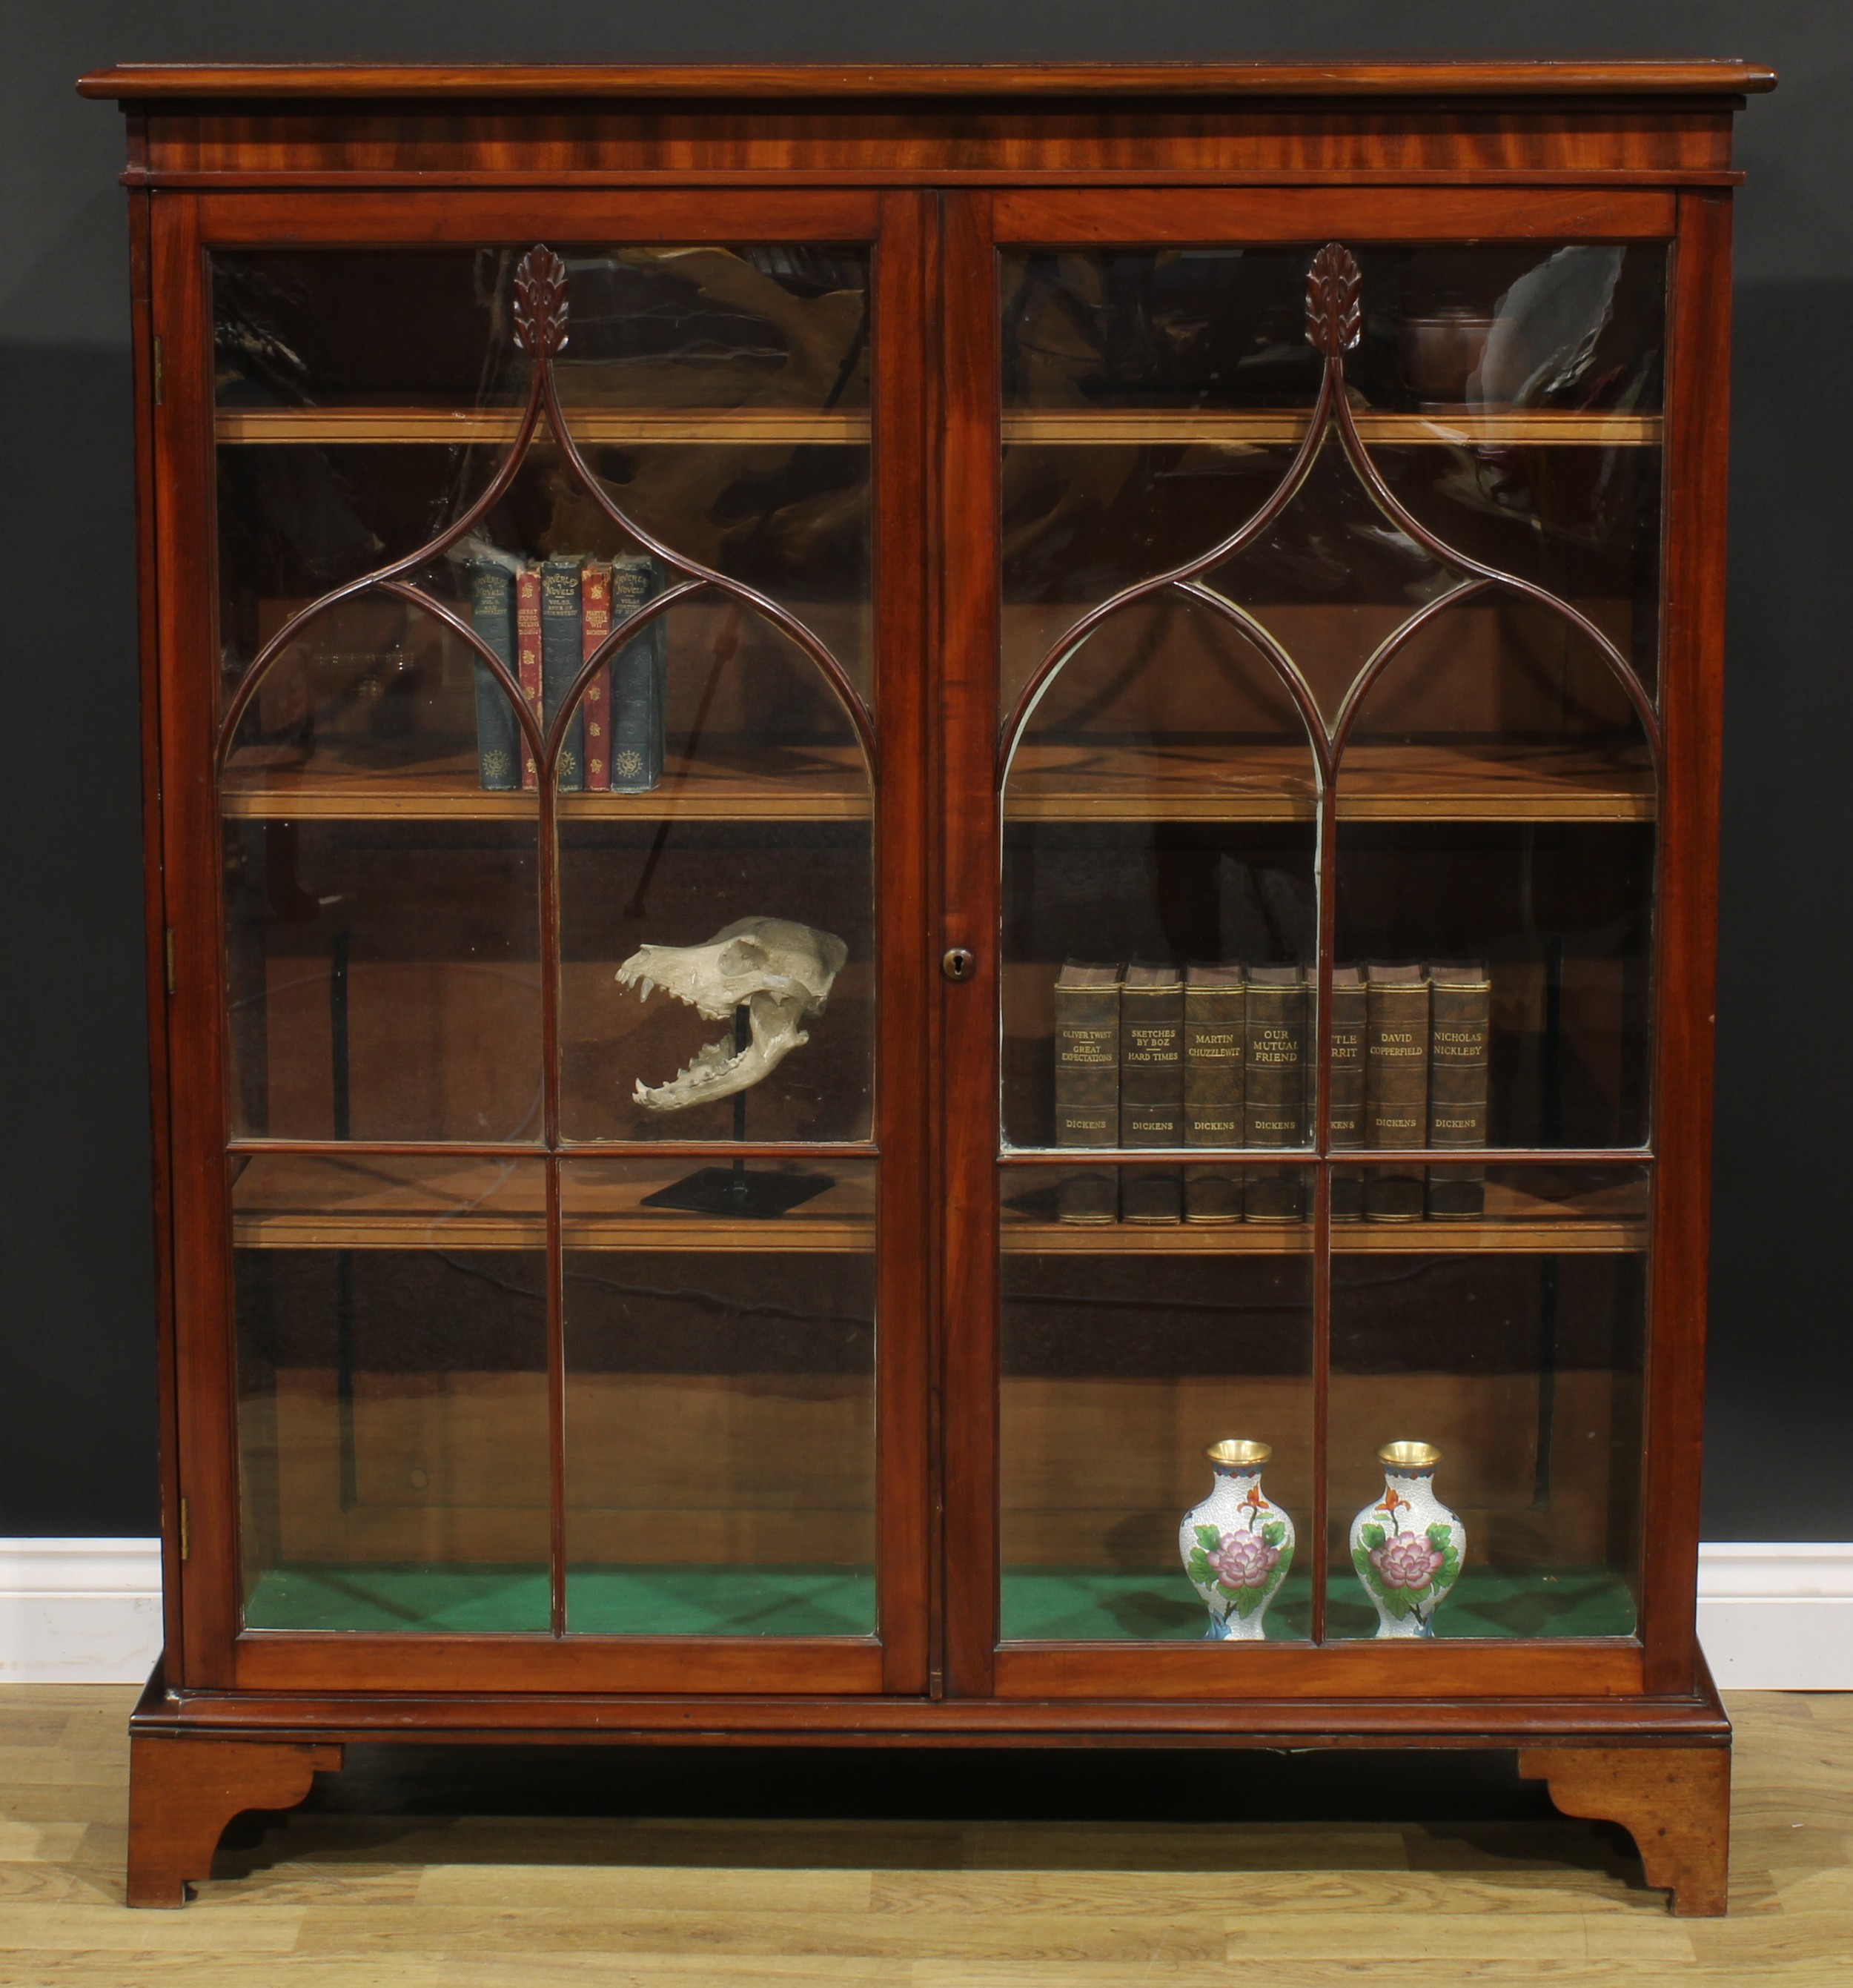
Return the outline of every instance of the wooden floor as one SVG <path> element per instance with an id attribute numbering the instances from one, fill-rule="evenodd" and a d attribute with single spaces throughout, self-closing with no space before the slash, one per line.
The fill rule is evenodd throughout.
<path id="1" fill-rule="evenodd" d="M 1310 1983 L 1773 1983 L 1853 1988 L 1853 1696 L 1740 1694 L 1731 1918 L 1675 1922 L 1607 1827 L 1524 1811 L 1527 1790 L 1482 1801 L 1480 1821 L 1392 1821 L 1402 1788 L 1385 1756 L 1366 1756 L 1349 1794 L 1345 1762 L 1257 1760 L 1229 1821 L 1151 1819 L 1156 1763 L 1107 1768 L 1118 1809 L 1086 1799 L 1087 1767 L 1068 1756 L 1052 1783 L 1019 1767 L 985 1781 L 946 1781 L 939 1761 L 864 1755 L 847 1772 L 891 1799 L 852 1821 L 827 1813 L 829 1770 L 790 1755 L 756 1772 L 792 1820 L 741 1813 L 725 1756 L 654 1753 L 632 1783 L 654 1821 L 597 1814 L 624 1803 L 590 1767 L 448 1752 L 437 1767 L 391 1765 L 319 1784 L 315 1806 L 228 1841 L 212 1880 L 184 1912 L 129 1912 L 121 1906 L 128 1690 L 51 1686 L 0 1689 L 0 1988 L 70 1983 L 174 1988 L 509 1988 L 540 1983 L 615 1988 L 1196 1988 L 1196 1983 L 1285 1988 Z M 1256 1819 L 1258 1802 L 1280 1812 L 1311 1797 L 1352 1820 Z M 1216 1798 L 1223 1767 L 1197 1755 L 1178 1768 L 1196 1794 Z M 1417 1810 L 1464 1812 L 1430 1777 Z M 989 1786 L 990 1820 L 970 1796 Z"/>

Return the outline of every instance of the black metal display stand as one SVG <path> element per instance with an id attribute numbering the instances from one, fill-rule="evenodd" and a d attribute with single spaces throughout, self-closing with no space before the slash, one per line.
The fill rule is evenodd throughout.
<path id="1" fill-rule="evenodd" d="M 749 1172 L 743 1157 L 727 1167 L 707 1166 L 641 1199 L 641 1205 L 705 1215 L 761 1219 L 776 1218 L 834 1187 L 834 1177 L 807 1172 Z M 744 1051 L 750 1042 L 750 1018 L 746 1003 L 735 1009 L 734 1046 L 736 1055 Z M 733 1137 L 738 1143 L 746 1141 L 746 1092 L 741 1091 L 733 1098 Z"/>

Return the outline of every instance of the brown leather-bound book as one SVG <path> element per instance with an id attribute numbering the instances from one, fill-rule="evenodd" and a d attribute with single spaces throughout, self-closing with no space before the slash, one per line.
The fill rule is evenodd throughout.
<path id="1" fill-rule="evenodd" d="M 1428 1144 L 1433 1148 L 1484 1148 L 1487 1142 L 1489 1050 L 1491 981 L 1483 963 L 1432 963 L 1428 969 L 1432 992 Z M 1478 1219 L 1484 1215 L 1485 1166 L 1469 1164 L 1429 1167 L 1427 1175 L 1427 1212 L 1431 1219 Z"/>
<path id="2" fill-rule="evenodd" d="M 1124 1169 L 1121 1185 L 1122 1221 L 1132 1225 L 1175 1225 L 1182 1219 L 1182 1179 L 1179 1168 L 1130 1166 Z"/>
<path id="3" fill-rule="evenodd" d="M 1204 1226 L 1238 1222 L 1244 1218 L 1244 1169 L 1239 1165 L 1204 1164 L 1184 1168 L 1183 1215 L 1186 1223 Z"/>
<path id="4" fill-rule="evenodd" d="M 1369 965 L 1365 969 L 1368 1001 L 1364 1144 L 1367 1148 L 1420 1148 L 1426 1138 L 1429 1041 L 1429 986 L 1420 965 Z M 1364 1216 L 1368 1222 L 1412 1222 L 1423 1219 L 1426 1185 L 1422 1167 L 1407 1168 L 1365 1168 Z"/>
<path id="5" fill-rule="evenodd" d="M 1211 1147 L 1239 1147 L 1244 1141 L 1246 977 L 1240 963 L 1190 965 L 1186 969 L 1184 1002 L 1184 1128 L 1185 1144 Z M 1240 1221 L 1243 1213 L 1243 1176 L 1239 1165 L 1189 1166 L 1183 1174 L 1183 1218 L 1189 1223 L 1208 1226 Z"/>
<path id="6" fill-rule="evenodd" d="M 1183 1144 L 1183 982 L 1175 968 L 1168 965 L 1134 962 L 1128 965 L 1121 981 L 1120 1013 L 1120 1141 L 1123 1147 L 1175 1147 Z"/>
<path id="7" fill-rule="evenodd" d="M 1245 1143 L 1250 1148 L 1303 1148 L 1305 1143 L 1308 989 L 1304 969 L 1297 965 L 1253 967 L 1249 970 L 1245 1034 Z M 1256 1164 L 1247 1169 L 1244 1215 L 1249 1222 L 1285 1222 L 1304 1219 L 1304 1168 Z"/>
<path id="8" fill-rule="evenodd" d="M 1055 981 L 1054 1093 L 1055 1143 L 1060 1147 L 1114 1146 L 1118 1135 L 1120 1000 L 1118 965 L 1065 962 Z"/>
<path id="9" fill-rule="evenodd" d="M 1189 1145 L 1238 1148 L 1243 1141 L 1246 994 L 1244 969 L 1239 964 L 1191 965 L 1185 970 L 1184 992 L 1183 1077 L 1184 1143 Z"/>
<path id="10" fill-rule="evenodd" d="M 1059 1183 L 1057 1195 L 1057 1212 L 1060 1222 L 1080 1226 L 1101 1226 L 1114 1224 L 1118 1218 L 1118 1183 L 1114 1170 L 1100 1169 L 1064 1176 Z"/>
<path id="11" fill-rule="evenodd" d="M 1186 1145 L 1241 1145 L 1243 1139 L 1243 1065 L 1246 1059 L 1246 987 L 1240 963 L 1218 966 L 1187 966 L 1183 975 L 1183 1143 Z M 1183 1168 L 1183 1219 L 1189 1222 L 1239 1222 L 1243 1218 L 1243 1168 L 1233 1165 Z"/>
<path id="12" fill-rule="evenodd" d="M 1368 993 L 1361 969 L 1355 965 L 1336 965 L 1332 971 L 1328 1129 L 1330 1146 L 1334 1149 L 1363 1146 L 1365 1085 L 1365 1047 L 1368 1021 Z M 1335 1165 L 1331 1167 L 1331 1212 L 1333 1221 L 1349 1222 L 1362 1219 L 1364 1171 L 1361 1167 Z"/>

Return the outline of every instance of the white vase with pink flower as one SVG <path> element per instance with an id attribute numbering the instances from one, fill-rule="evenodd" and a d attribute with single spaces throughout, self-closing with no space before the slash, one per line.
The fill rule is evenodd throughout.
<path id="1" fill-rule="evenodd" d="M 1265 1641 L 1265 1611 L 1289 1573 L 1296 1538 L 1291 1519 L 1268 1499 L 1260 1486 L 1261 1470 L 1273 1454 L 1270 1445 L 1233 1438 L 1209 1445 L 1205 1452 L 1216 1474 L 1209 1495 L 1185 1516 L 1180 1527 L 1179 1548 L 1186 1571 L 1210 1614 L 1207 1640 Z"/>
<path id="2" fill-rule="evenodd" d="M 1379 1616 L 1378 1638 L 1431 1638 L 1434 1613 L 1458 1580 L 1466 1551 L 1466 1531 L 1459 1517 L 1437 1499 L 1433 1486 L 1434 1472 L 1442 1459 L 1439 1450 L 1425 1442 L 1400 1441 L 1385 1445 L 1377 1453 L 1386 1473 L 1381 1498 L 1358 1513 L 1351 1527 L 1350 1543 L 1354 1567 Z"/>

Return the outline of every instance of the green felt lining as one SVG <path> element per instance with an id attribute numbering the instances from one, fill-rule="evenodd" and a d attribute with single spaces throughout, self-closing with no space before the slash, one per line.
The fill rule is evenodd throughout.
<path id="1" fill-rule="evenodd" d="M 595 1635 L 868 1636 L 876 1629 L 874 1570 L 817 1566 L 765 1567 L 620 1565 L 569 1568 L 566 1583 L 568 1631 Z M 276 1630 L 546 1633 L 550 1625 L 550 1578 L 545 1566 L 299 1563 L 265 1570 L 246 1599 L 246 1627 Z"/>
<path id="2" fill-rule="evenodd" d="M 1001 1632 L 1005 1641 L 1189 1641 L 1205 1637 L 1209 1614 L 1178 1568 L 1131 1571 L 1094 1568 L 1019 1567 L 1005 1570 L 1002 1584 Z M 1437 1637 L 1533 1638 L 1631 1635 L 1635 1629 L 1635 1602 L 1625 1581 L 1611 1570 L 1581 1565 L 1513 1574 L 1469 1567 L 1434 1616 Z M 1327 1637 L 1329 1641 L 1374 1637 L 1376 1614 L 1352 1578 L 1334 1573 L 1327 1590 Z M 1310 1575 L 1290 1574 L 1265 1617 L 1268 1641 L 1302 1641 L 1309 1631 Z"/>
<path id="3" fill-rule="evenodd" d="M 628 1566 L 574 1567 L 567 1570 L 567 1628 L 571 1633 L 607 1635 L 869 1636 L 877 1629 L 874 1570 L 819 1566 Z M 245 1604 L 245 1626 L 264 1630 L 546 1634 L 551 1621 L 549 1575 L 544 1566 L 316 1562 L 270 1568 L 260 1575 Z M 1181 1571 L 1043 1567 L 1009 1568 L 1002 1578 L 1001 1624 L 1005 1641 L 1200 1641 L 1209 1618 Z M 1517 1574 L 1469 1567 L 1434 1618 L 1438 1637 L 1623 1636 L 1635 1632 L 1635 1601 L 1624 1580 L 1607 1568 L 1569 1567 Z M 1309 1631 L 1310 1577 L 1296 1572 L 1284 1584 L 1266 1617 L 1269 1641 L 1302 1641 Z M 1327 1599 L 1327 1638 L 1338 1641 L 1374 1635 L 1377 1618 L 1354 1584 L 1335 1576 Z"/>

